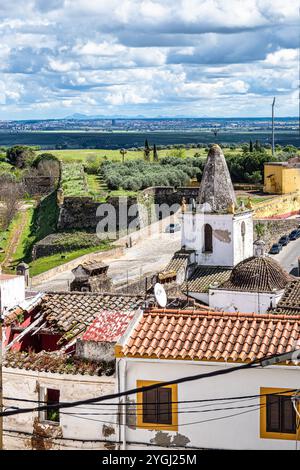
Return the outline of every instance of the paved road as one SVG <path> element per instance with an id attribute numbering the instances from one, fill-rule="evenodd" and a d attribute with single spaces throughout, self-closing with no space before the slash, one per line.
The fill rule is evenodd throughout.
<path id="1" fill-rule="evenodd" d="M 180 248 L 181 231 L 171 234 L 162 232 L 151 235 L 136 243 L 132 248 L 126 249 L 125 254 L 117 259 L 106 260 L 109 265 L 108 275 L 112 278 L 114 283 L 119 284 L 127 283 L 127 278 L 131 281 L 138 278 L 143 275 L 148 275 L 156 273 L 164 267 L 171 258 L 174 252 Z M 41 291 L 59 291 L 68 290 L 69 284 L 74 278 L 72 273 L 69 271 L 52 278 L 53 279 L 34 287 L 34 290 Z"/>
<path id="2" fill-rule="evenodd" d="M 283 247 L 282 251 L 277 255 L 270 255 L 275 259 L 290 273 L 294 275 L 298 275 L 298 257 L 300 257 L 300 237 L 298 240 L 292 241 L 285 247 Z"/>

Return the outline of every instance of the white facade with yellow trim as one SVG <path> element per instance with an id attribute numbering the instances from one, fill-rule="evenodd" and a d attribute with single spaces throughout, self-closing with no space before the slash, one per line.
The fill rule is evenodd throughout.
<path id="1" fill-rule="evenodd" d="M 292 365 L 277 365 L 268 367 L 234 372 L 226 375 L 174 385 L 172 391 L 172 421 L 173 429 L 163 424 L 143 423 L 142 408 L 137 406 L 137 416 L 131 413 L 127 418 L 128 425 L 124 427 L 122 432 L 123 448 L 132 449 L 158 448 L 195 449 L 264 450 L 295 450 L 299 444 L 300 437 L 299 428 L 295 434 L 266 433 L 266 409 L 264 392 L 268 390 L 277 393 L 281 391 L 287 396 L 288 390 L 300 389 L 300 380 L 299 367 Z M 222 370 L 232 367 L 233 363 L 203 361 L 167 360 L 120 357 L 117 361 L 121 379 L 120 391 L 155 382 L 166 382 L 182 377 Z M 127 398 L 132 411 L 142 399 L 136 395 Z M 250 398 L 241 399 L 237 398 L 229 400 L 229 398 L 246 396 Z"/>

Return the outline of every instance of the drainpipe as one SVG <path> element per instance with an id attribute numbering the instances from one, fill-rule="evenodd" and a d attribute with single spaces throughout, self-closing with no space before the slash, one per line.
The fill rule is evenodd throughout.
<path id="1" fill-rule="evenodd" d="M 118 416 L 117 420 L 118 428 L 118 438 L 119 444 L 121 441 L 121 416 L 120 398 L 118 401 Z M 117 377 L 117 390 L 119 394 L 120 392 L 120 359 L 116 359 Z"/>
<path id="2" fill-rule="evenodd" d="M 127 424 L 126 403 L 126 397 L 122 397 L 122 402 L 121 411 L 122 415 L 121 422 L 122 423 L 121 428 L 121 430 L 122 450 L 126 450 L 126 432 Z M 121 381 L 122 387 L 122 391 L 126 391 L 126 376 L 127 364 L 126 360 L 123 359 L 123 366 L 121 370 L 121 375 L 122 379 Z"/>

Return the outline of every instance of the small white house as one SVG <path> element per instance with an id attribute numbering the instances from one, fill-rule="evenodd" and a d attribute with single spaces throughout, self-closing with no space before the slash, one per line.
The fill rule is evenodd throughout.
<path id="1" fill-rule="evenodd" d="M 297 427 L 297 415 L 291 398 L 300 387 L 299 367 L 292 361 L 285 364 L 239 370 L 223 375 L 163 386 L 154 390 L 141 392 L 128 397 L 123 409 L 127 417 L 127 426 L 122 427 L 123 448 L 142 449 L 149 445 L 155 448 L 198 449 L 211 449 L 292 450 L 296 448 L 300 433 Z M 176 380 L 183 377 L 218 371 L 224 371 L 263 357 L 292 351 L 299 347 L 300 327 L 300 315 L 282 315 L 246 314 L 200 311 L 153 309 L 145 312 L 116 348 L 118 374 L 120 378 L 120 391 Z"/>
<path id="2" fill-rule="evenodd" d="M 20 408 L 64 402 L 70 402 L 97 397 L 115 392 L 115 382 L 114 371 L 100 362 L 96 363 L 64 355 L 42 352 L 38 354 L 28 353 L 9 352 L 4 360 L 3 373 L 3 406 L 6 411 L 14 407 Z M 4 450 L 54 450 L 93 449 L 104 450 L 110 448 L 110 442 L 119 441 L 115 412 L 109 418 L 104 410 L 109 408 L 100 403 L 65 409 L 34 412 L 5 417 L 3 421 L 3 434 Z M 98 417 L 102 412 L 104 417 Z"/>
<path id="3" fill-rule="evenodd" d="M 24 276 L 14 275 L 0 274 L 0 313 L 3 314 L 7 308 L 9 309 L 17 305 L 25 300 L 25 280 Z"/>

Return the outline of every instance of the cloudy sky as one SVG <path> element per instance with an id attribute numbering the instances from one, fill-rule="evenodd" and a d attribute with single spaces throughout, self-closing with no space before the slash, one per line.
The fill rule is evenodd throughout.
<path id="1" fill-rule="evenodd" d="M 273 95 L 277 96 L 277 116 L 296 116 L 298 105 L 298 61 L 299 19 L 297 0 L 1 0 L 0 15 L 1 40 L 0 45 L 0 119 L 45 118 L 62 117 L 75 113 L 94 115 L 164 116 L 265 116 L 269 114 Z"/>

